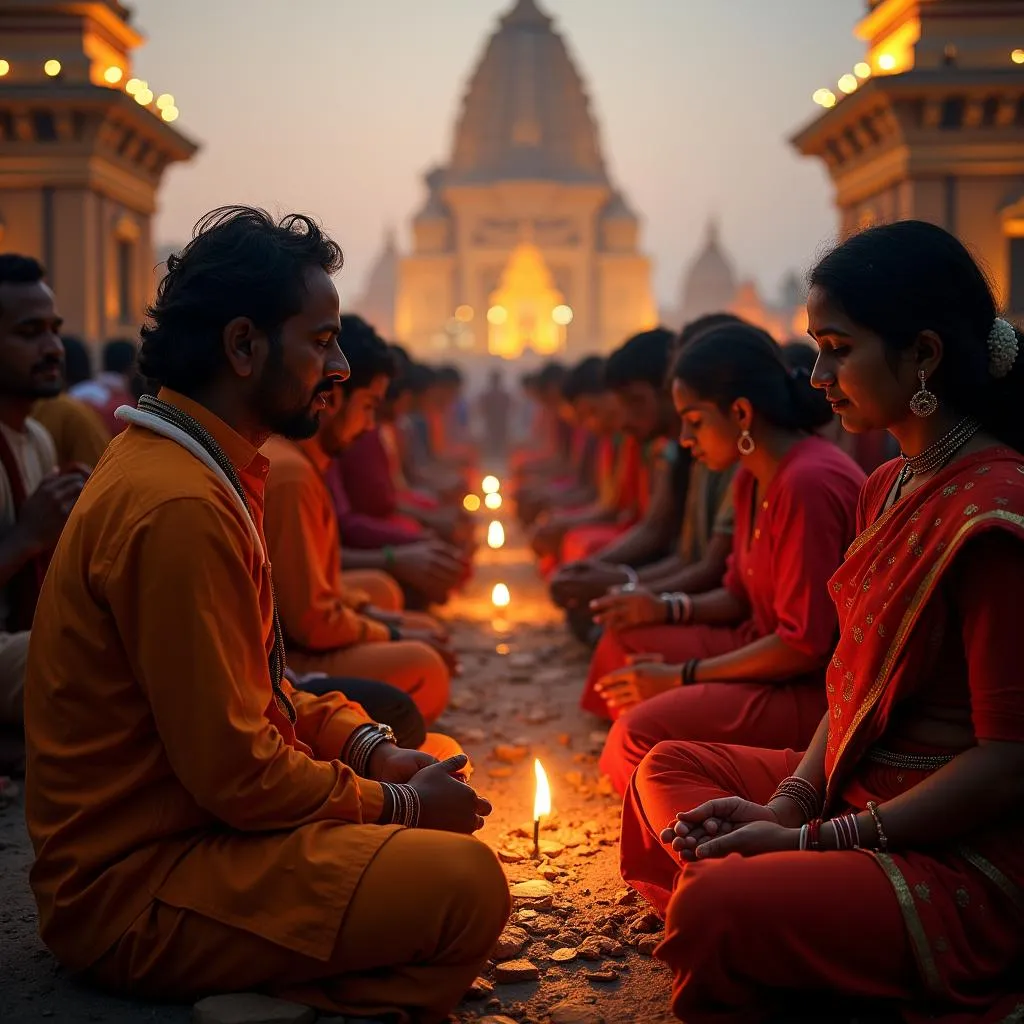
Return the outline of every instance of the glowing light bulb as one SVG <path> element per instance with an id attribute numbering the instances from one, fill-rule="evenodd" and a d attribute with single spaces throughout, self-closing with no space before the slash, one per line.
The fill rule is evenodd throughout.
<path id="1" fill-rule="evenodd" d="M 498 521 L 492 521 L 488 526 L 487 540 L 488 546 L 493 549 L 499 549 L 505 544 L 505 535 L 502 523 Z"/>
<path id="2" fill-rule="evenodd" d="M 866 62 L 860 61 L 854 67 L 854 73 L 858 78 L 863 80 L 869 78 L 872 72 L 870 65 Z"/>
<path id="3" fill-rule="evenodd" d="M 481 505 L 481 500 L 476 494 L 468 494 L 463 501 L 463 506 L 465 510 L 472 513 L 478 511 Z"/>
<path id="4" fill-rule="evenodd" d="M 134 99 L 139 105 L 148 106 L 153 101 L 154 95 L 150 89 L 146 88 L 142 88 L 135 94 Z"/>
<path id="5" fill-rule="evenodd" d="M 896 65 L 896 58 L 891 54 L 882 54 L 878 59 L 878 65 L 881 70 L 886 71 L 890 71 L 894 69 Z"/>
<path id="6" fill-rule="evenodd" d="M 472 321 L 474 317 L 474 310 L 470 305 L 462 304 L 455 309 L 455 319 L 461 323 L 468 323 Z"/>
<path id="7" fill-rule="evenodd" d="M 508 319 L 508 312 L 505 307 L 498 305 L 490 308 L 487 313 L 487 319 L 490 324 L 497 326 L 505 324 Z"/>
<path id="8" fill-rule="evenodd" d="M 140 80 L 136 78 L 130 78 L 125 85 L 125 91 L 128 95 L 133 96 L 143 88 L 145 84 Z"/>
<path id="9" fill-rule="evenodd" d="M 1017 48 L 1012 51 L 1011 55 L 1011 59 L 1014 63 L 1019 65 L 1024 64 L 1024 49 Z"/>
<path id="10" fill-rule="evenodd" d="M 498 583 L 494 585 L 492 592 L 492 604 L 497 608 L 505 608 L 509 606 L 511 598 L 509 590 L 506 584 L 502 583 Z"/>
<path id="11" fill-rule="evenodd" d="M 173 106 L 164 108 L 160 113 L 162 118 L 165 122 L 170 123 L 178 119 L 179 113 L 178 109 Z"/>
<path id="12" fill-rule="evenodd" d="M 827 88 L 822 88 L 815 91 L 812 97 L 813 102 L 822 106 L 830 106 L 830 100 L 834 102 L 835 98 L 831 90 Z"/>
<path id="13" fill-rule="evenodd" d="M 6 76 L 10 71 L 10 63 L 5 59 L 0 59 L 0 77 Z"/>
<path id="14" fill-rule="evenodd" d="M 574 316 L 573 310 L 567 305 L 559 305 L 554 307 L 551 314 L 552 319 L 557 326 L 567 326 L 572 323 Z"/>
<path id="15" fill-rule="evenodd" d="M 497 493 L 500 489 L 500 482 L 498 478 L 492 475 L 488 475 L 483 480 L 481 486 L 482 491 L 487 494 Z"/>
<path id="16" fill-rule="evenodd" d="M 157 99 L 156 102 L 157 109 L 162 110 L 174 107 L 175 103 L 173 95 L 168 93 L 160 95 Z"/>
<path id="17" fill-rule="evenodd" d="M 500 494 L 496 493 L 486 494 L 484 501 L 485 506 L 488 510 L 495 511 L 502 507 L 502 498 Z"/>
<path id="18" fill-rule="evenodd" d="M 56 77 L 62 72 L 62 65 L 60 61 L 55 59 L 49 59 L 44 64 L 43 70 L 46 75 L 50 77 Z"/>
<path id="19" fill-rule="evenodd" d="M 116 85 L 121 82 L 124 74 L 123 69 L 115 65 L 111 65 L 105 71 L 103 77 L 105 82 L 111 85 Z"/>
<path id="20" fill-rule="evenodd" d="M 838 88 L 845 94 L 851 94 L 856 91 L 859 86 L 859 82 L 857 78 L 854 74 L 845 74 L 838 80 Z"/>

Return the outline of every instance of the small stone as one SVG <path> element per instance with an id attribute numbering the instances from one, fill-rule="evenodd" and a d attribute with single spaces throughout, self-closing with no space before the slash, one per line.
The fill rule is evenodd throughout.
<path id="1" fill-rule="evenodd" d="M 541 877 L 550 882 L 554 882 L 559 876 L 559 872 L 555 868 L 549 867 L 546 867 L 539 869 L 538 873 Z"/>
<path id="2" fill-rule="evenodd" d="M 565 849 L 564 845 L 553 840 L 545 840 L 539 841 L 539 852 L 544 856 L 551 858 L 556 858 L 562 854 Z"/>
<path id="3" fill-rule="evenodd" d="M 534 934 L 543 936 L 544 935 L 558 933 L 562 928 L 562 923 L 558 918 L 551 915 L 540 915 L 528 923 L 528 927 Z"/>
<path id="4" fill-rule="evenodd" d="M 511 778 L 513 774 L 513 768 L 506 766 L 496 766 L 488 769 L 487 773 L 490 778 L 497 779 L 502 779 Z"/>
<path id="5" fill-rule="evenodd" d="M 484 1008 L 486 1012 L 493 1014 L 502 1009 L 502 1005 L 500 999 L 495 997 L 491 999 L 486 1003 Z"/>
<path id="6" fill-rule="evenodd" d="M 529 724 L 539 725 L 558 717 L 558 712 L 543 706 L 537 705 L 527 710 L 523 717 L 523 721 Z"/>
<path id="7" fill-rule="evenodd" d="M 550 1024 L 604 1024 L 604 1019 L 592 1006 L 580 1003 L 563 1002 L 553 1007 L 550 1012 Z"/>
<path id="8" fill-rule="evenodd" d="M 491 959 L 507 961 L 518 955 L 530 941 L 528 933 L 521 928 L 514 926 L 507 926 L 499 937 L 491 955 Z"/>
<path id="9" fill-rule="evenodd" d="M 539 916 L 537 910 L 520 910 L 515 916 L 515 920 L 519 923 L 524 923 L 535 919 Z"/>
<path id="10" fill-rule="evenodd" d="M 536 664 L 537 658 L 533 653 L 525 652 L 513 654 L 508 658 L 508 663 L 511 668 L 520 669 L 526 669 L 531 668 Z"/>
<path id="11" fill-rule="evenodd" d="M 526 758 L 529 752 L 528 746 L 506 744 L 496 745 L 492 752 L 492 756 L 497 760 L 505 762 L 509 764 L 517 764 Z"/>
<path id="12" fill-rule="evenodd" d="M 620 891 L 617 895 L 615 901 L 616 906 L 626 907 L 635 905 L 637 898 L 635 890 L 626 888 Z"/>
<path id="13" fill-rule="evenodd" d="M 598 936 L 591 936 L 586 939 L 579 946 L 577 951 L 580 958 L 590 961 L 597 961 L 601 960 L 604 954 Z"/>
<path id="14" fill-rule="evenodd" d="M 505 984 L 538 980 L 540 975 L 539 968 L 530 961 L 525 959 L 503 961 L 495 966 L 495 979 L 498 984 Z"/>
<path id="15" fill-rule="evenodd" d="M 480 1019 L 479 1024 L 517 1024 L 517 1022 L 512 1018 L 502 1015 L 495 1016 L 489 1015 Z M 500 1009 L 500 1002 L 498 1007 Z"/>
<path id="16" fill-rule="evenodd" d="M 527 860 L 527 855 L 515 850 L 502 848 L 498 850 L 498 857 L 502 862 L 510 864 L 517 864 L 522 863 Z"/>
<path id="17" fill-rule="evenodd" d="M 618 959 L 626 957 L 628 951 L 625 945 L 618 942 L 609 942 L 607 946 L 603 946 L 605 955 Z"/>
<path id="18" fill-rule="evenodd" d="M 510 890 L 512 897 L 533 900 L 552 896 L 554 891 L 553 886 L 545 880 L 535 879 L 513 885 Z"/>
<path id="19" fill-rule="evenodd" d="M 192 1024 L 312 1024 L 318 1014 L 310 1007 L 256 993 L 238 993 L 233 994 L 213 996 L 202 999 L 193 1006 Z"/>
<path id="20" fill-rule="evenodd" d="M 577 953 L 577 949 L 569 947 L 561 947 L 553 951 L 550 955 L 551 960 L 557 962 L 569 962 L 576 959 Z"/>
<path id="21" fill-rule="evenodd" d="M 476 744 L 483 743 L 486 738 L 486 734 L 482 729 L 474 728 L 468 728 L 466 729 L 458 729 L 457 732 L 458 739 L 465 744 Z"/>
<path id="22" fill-rule="evenodd" d="M 642 934 L 652 934 L 662 929 L 662 922 L 654 913 L 646 913 L 638 916 L 630 921 L 630 927 L 635 933 Z"/>
<path id="23" fill-rule="evenodd" d="M 655 950 L 660 943 L 660 939 L 655 936 L 644 936 L 639 942 L 636 947 L 641 954 L 645 956 L 653 956 Z"/>
<path id="24" fill-rule="evenodd" d="M 588 738 L 590 743 L 595 746 L 603 748 L 608 736 L 608 732 L 599 730 L 595 730 L 590 733 Z"/>
<path id="25" fill-rule="evenodd" d="M 464 997 L 466 1000 L 477 1001 L 487 999 L 493 996 L 494 988 L 493 984 L 487 979 L 479 976 L 472 984 Z"/>
<path id="26" fill-rule="evenodd" d="M 619 976 L 613 970 L 600 970 L 585 972 L 585 977 L 590 981 L 600 983 L 612 983 L 619 980 Z"/>
<path id="27" fill-rule="evenodd" d="M 559 733 L 556 739 L 558 744 L 564 747 L 570 747 L 572 740 L 570 733 Z"/>
<path id="28" fill-rule="evenodd" d="M 564 777 L 566 782 L 573 787 L 578 789 L 583 786 L 583 776 L 581 772 L 577 771 L 566 772 Z"/>

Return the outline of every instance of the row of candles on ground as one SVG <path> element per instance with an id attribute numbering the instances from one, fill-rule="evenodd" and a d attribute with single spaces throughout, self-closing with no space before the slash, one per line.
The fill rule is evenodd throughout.
<path id="1" fill-rule="evenodd" d="M 502 507 L 503 501 L 500 491 L 500 480 L 495 476 L 489 475 L 484 477 L 481 483 L 481 490 L 484 496 L 483 500 L 476 494 L 467 494 L 462 505 L 469 513 L 476 513 L 482 506 L 491 511 L 496 511 Z M 487 543 L 490 548 L 497 550 L 505 545 L 505 533 L 503 525 L 500 520 L 491 520 L 487 530 Z M 507 608 L 510 603 L 510 593 L 506 583 L 496 583 L 492 590 L 492 604 L 499 609 Z"/>

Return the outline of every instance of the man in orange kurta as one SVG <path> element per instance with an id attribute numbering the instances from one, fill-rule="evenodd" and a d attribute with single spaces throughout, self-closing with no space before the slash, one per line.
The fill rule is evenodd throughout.
<path id="1" fill-rule="evenodd" d="M 398 605 L 386 594 L 390 578 L 381 573 L 358 573 L 348 578 L 358 589 L 346 585 L 335 509 L 325 480 L 334 456 L 371 424 L 387 386 L 393 362 L 385 344 L 370 330 L 354 332 L 350 339 L 343 328 L 341 342 L 352 365 L 352 377 L 329 394 L 316 437 L 294 442 L 276 436 L 264 448 L 271 464 L 266 493 L 266 531 L 289 662 L 299 672 L 324 672 L 329 675 L 370 678 L 389 683 L 412 695 L 428 724 L 439 718 L 448 701 L 452 653 L 441 637 L 441 628 L 426 615 L 403 614 L 400 609 L 401 594 L 396 585 Z"/>
<path id="2" fill-rule="evenodd" d="M 121 994 L 180 999 L 254 988 L 306 1002 L 328 1012 L 368 1015 L 392 1011 L 423 1024 L 444 1020 L 480 969 L 506 921 L 510 903 L 502 869 L 488 848 L 471 837 L 491 807 L 454 776 L 465 758 L 436 763 L 424 753 L 399 749 L 360 709 L 336 693 L 321 698 L 295 691 L 288 681 L 263 528 L 264 487 L 270 464 L 257 450 L 273 430 L 298 438 L 314 433 L 324 396 L 348 369 L 338 345 L 339 304 L 331 276 L 341 265 L 340 249 L 311 221 L 294 215 L 277 224 L 262 211 L 231 207 L 205 218 L 162 282 L 141 352 L 142 369 L 162 387 L 156 399 L 144 397 L 90 480 L 58 543 L 37 608 L 24 695 L 28 758 L 25 815 L 37 858 L 30 874 L 44 940 L 66 967 Z"/>

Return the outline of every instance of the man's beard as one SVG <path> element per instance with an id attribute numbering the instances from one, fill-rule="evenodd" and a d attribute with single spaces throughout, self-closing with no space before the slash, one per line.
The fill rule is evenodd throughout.
<path id="1" fill-rule="evenodd" d="M 45 363 L 33 367 L 28 377 L 20 382 L 3 379 L 5 375 L 0 372 L 0 395 L 10 398 L 29 400 L 52 398 L 58 396 L 64 390 L 64 377 L 63 372 L 54 379 L 45 381 L 37 378 L 36 374 L 51 368 L 61 369 L 61 365 L 57 363 Z"/>
<path id="2" fill-rule="evenodd" d="M 263 373 L 257 393 L 259 412 L 264 425 L 271 433 L 293 440 L 307 440 L 315 436 L 319 430 L 321 407 L 312 407 L 322 392 L 329 391 L 334 383 L 323 380 L 301 406 L 291 397 L 299 391 L 299 385 L 285 369 L 283 363 L 283 349 L 279 343 L 271 347 L 271 353 Z"/>

